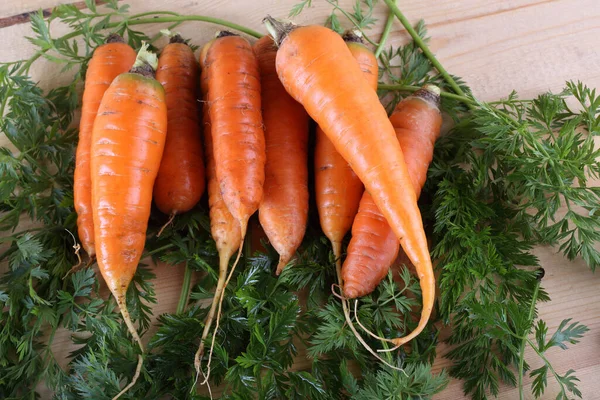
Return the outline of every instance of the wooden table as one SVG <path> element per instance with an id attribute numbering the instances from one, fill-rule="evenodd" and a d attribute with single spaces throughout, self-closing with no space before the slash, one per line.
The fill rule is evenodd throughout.
<path id="1" fill-rule="evenodd" d="M 428 26 L 432 49 L 450 72 L 464 78 L 478 98 L 486 101 L 506 96 L 515 88 L 524 99 L 548 90 L 560 90 L 567 79 L 582 80 L 590 86 L 600 88 L 600 50 L 597 43 L 600 32 L 600 0 L 460 0 L 401 0 L 401 8 L 412 22 L 423 18 Z M 580 343 L 567 351 L 551 350 L 549 356 L 560 374 L 572 368 L 577 371 L 584 399 L 600 399 L 600 275 L 591 273 L 581 260 L 569 262 L 549 248 L 541 247 L 534 250 L 546 272 L 544 286 L 552 297 L 552 302 L 540 305 L 540 313 L 553 331 L 562 319 L 571 317 L 587 325 L 591 330 Z M 130 0 L 132 12 L 167 9 L 189 14 L 201 14 L 224 18 L 261 31 L 260 20 L 268 13 L 277 17 L 284 17 L 298 0 L 264 0 L 217 2 L 209 0 Z M 0 60 L 6 61 L 24 58 L 33 52 L 32 47 L 23 37 L 31 34 L 29 25 L 13 16 L 40 8 L 49 8 L 61 2 L 56 0 L 6 0 L 0 3 Z M 158 304 L 154 308 L 155 315 L 174 311 L 182 278 L 182 269 L 159 264 L 156 268 Z M 195 44 L 203 44 L 218 28 L 209 24 L 189 23 L 178 28 L 185 37 L 190 37 Z M 65 81 L 57 67 L 48 63 L 38 63 L 31 73 L 45 87 L 50 81 L 54 85 Z M 323 21 L 332 7 L 324 1 L 315 0 L 312 8 L 296 19 L 299 23 Z M 454 381 L 435 399 L 446 400 L 463 398 L 460 382 Z M 399 44 L 407 40 L 407 35 L 396 21 L 389 43 Z M 59 356 L 68 354 L 68 333 L 55 340 Z M 434 368 L 437 372 L 451 364 L 440 355 L 445 353 L 444 345 L 440 345 Z M 501 399 L 514 399 L 519 396 L 516 388 L 502 388 Z M 551 380 L 544 399 L 553 399 L 556 393 L 556 384 Z M 383 25 L 386 13 L 382 4 L 375 15 Z M 528 358 L 534 368 L 540 365 L 539 359 L 529 352 Z M 309 362 L 301 354 L 296 365 L 301 368 Z M 144 26 L 145 32 L 156 33 L 158 26 Z M 354 1 L 340 0 L 340 5 L 346 8 Z M 0 145 L 6 145 L 6 139 L 0 136 Z"/>

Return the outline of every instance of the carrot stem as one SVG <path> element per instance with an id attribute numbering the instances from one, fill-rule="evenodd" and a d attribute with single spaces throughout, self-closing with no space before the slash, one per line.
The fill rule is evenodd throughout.
<path id="1" fill-rule="evenodd" d="M 396 5 L 394 0 L 384 0 L 390 10 L 398 19 L 424 54 L 443 77 L 456 94 L 466 98 L 468 97 L 465 93 L 437 59 L 423 39 L 418 34 L 408 20 Z M 467 102 L 467 106 L 472 109 L 474 108 L 474 104 Z"/>
<path id="2" fill-rule="evenodd" d="M 343 9 L 337 4 L 337 1 L 331 0 L 327 0 L 328 3 L 333 6 L 335 10 L 337 10 L 347 18 L 363 36 L 365 40 L 369 42 L 372 46 L 377 46 L 378 44 L 370 39 L 365 33 L 358 22 L 357 22 L 355 18 Z"/>
<path id="3" fill-rule="evenodd" d="M 178 22 L 191 21 L 195 21 L 206 22 L 227 27 L 244 33 L 254 37 L 259 38 L 263 36 L 261 33 L 246 27 L 222 19 L 198 15 L 175 15 L 171 16 L 152 18 L 141 18 L 128 20 L 127 25 L 138 25 L 152 23 Z M 122 24 L 122 22 L 112 23 L 107 25 L 107 28 L 112 28 Z"/>
<path id="4" fill-rule="evenodd" d="M 408 85 L 381 84 L 380 84 L 378 86 L 378 90 L 399 91 L 415 92 L 422 88 L 418 86 Z M 464 103 L 468 105 L 470 104 L 474 105 L 478 103 L 473 99 L 469 97 L 455 94 L 449 92 L 441 91 L 440 96 L 445 98 L 450 99 L 456 100 Z"/>
<path id="5" fill-rule="evenodd" d="M 185 310 L 189 299 L 192 281 L 193 271 L 190 267 L 188 263 L 186 263 L 184 271 L 184 275 L 182 284 L 182 288 L 176 310 L 176 314 L 182 314 Z"/>
<path id="6" fill-rule="evenodd" d="M 177 13 L 168 11 L 157 11 L 155 12 L 142 13 L 124 19 L 124 20 L 107 24 L 106 29 L 114 28 L 121 25 L 125 22 L 128 25 L 140 25 L 152 23 L 161 23 L 168 22 L 179 23 L 187 21 L 193 21 L 206 22 L 230 28 L 247 34 L 256 38 L 264 36 L 256 31 L 226 20 L 206 16 L 196 15 L 181 15 Z M 16 62 L 23 62 L 17 73 L 17 75 L 29 71 L 30 66 L 52 48 L 45 48 L 39 50 L 30 58 L 26 60 L 20 60 Z M 65 41 L 80 36 L 80 32 L 74 31 L 59 38 Z M 150 15 L 156 15 L 159 14 L 170 15 L 166 17 L 142 18 L 139 17 Z"/>
<path id="7" fill-rule="evenodd" d="M 384 49 L 385 44 L 390 34 L 393 23 L 394 17 L 394 13 L 390 12 L 387 19 L 381 38 L 374 54 L 376 58 L 379 58 Z"/>
<path id="8" fill-rule="evenodd" d="M 524 366 L 524 357 L 525 349 L 527 341 L 527 331 L 524 337 L 521 342 L 519 358 L 518 371 L 518 377 L 519 399 L 524 400 L 523 384 Z M 531 324 L 535 311 L 535 307 L 537 300 L 539 292 L 540 285 L 540 281 L 538 280 L 534 289 L 530 306 L 528 318 L 528 323 Z"/>

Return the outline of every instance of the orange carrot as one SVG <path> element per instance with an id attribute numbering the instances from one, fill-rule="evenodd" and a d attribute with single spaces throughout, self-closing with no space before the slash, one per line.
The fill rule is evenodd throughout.
<path id="1" fill-rule="evenodd" d="M 390 121 L 375 92 L 362 76 L 363 74 L 345 43 L 335 32 L 321 26 L 296 27 L 290 24 L 283 24 L 269 17 L 264 22 L 279 47 L 276 60 L 278 75 L 288 93 L 305 107 L 308 113 L 320 126 L 339 152 L 348 162 L 364 184 L 395 233 L 407 255 L 417 270 L 423 295 L 423 308 L 417 329 L 405 337 L 389 340 L 396 345 L 402 345 L 416 336 L 425 328 L 433 308 L 435 292 L 435 283 L 432 265 L 420 212 L 401 149 Z"/>
<path id="2" fill-rule="evenodd" d="M 162 212 L 171 216 L 188 211 L 200 200 L 205 188 L 205 176 L 199 126 L 197 103 L 198 65 L 192 50 L 179 35 L 172 36 L 170 42 L 163 50 L 159 58 L 156 78 L 164 87 L 167 107 L 168 127 L 164 153 L 155 183 L 153 193 L 155 203 Z"/>
<path id="3" fill-rule="evenodd" d="M 342 268 L 343 290 L 345 296 L 351 298 L 359 297 L 371 293 L 385 276 L 398 254 L 399 244 L 391 228 L 375 204 L 370 194 L 366 191 L 362 197 L 358 212 L 352 227 L 352 237 L 348 246 L 347 255 Z M 433 158 L 434 143 L 439 137 L 442 119 L 439 109 L 439 88 L 427 84 L 425 87 L 399 103 L 390 118 L 404 154 L 410 179 L 418 197 L 424 184 L 428 167 Z"/>
<path id="4" fill-rule="evenodd" d="M 100 103 L 105 92 L 116 77 L 130 69 L 134 63 L 136 55 L 134 50 L 129 45 L 125 44 L 120 36 L 113 34 L 108 37 L 105 44 L 96 48 L 88 65 L 83 95 L 79 135 L 79 140 L 76 152 L 76 162 L 73 187 L 74 204 L 77 215 L 78 236 L 91 261 L 95 257 L 94 228 L 92 211 L 90 163 L 91 153 L 90 154 L 93 126 Z"/>
<path id="5" fill-rule="evenodd" d="M 275 67 L 275 60 L 277 49 L 270 36 L 265 36 L 255 43 L 254 50 L 260 66 L 262 112 L 265 132 L 266 154 L 264 196 L 259 208 L 259 220 L 270 242 L 280 255 L 276 272 L 278 276 L 288 263 L 301 243 L 305 232 L 308 213 L 308 179 L 307 156 L 308 134 L 308 116 L 302 106 L 289 96 L 279 81 Z"/>
<path id="6" fill-rule="evenodd" d="M 223 201 L 240 228 L 240 243 L 237 257 L 219 293 L 214 294 L 219 297 L 216 327 L 213 334 L 206 375 L 203 383 L 207 382 L 210 372 L 210 362 L 224 297 L 223 292 L 232 276 L 240 258 L 249 218 L 258 208 L 263 195 L 265 156 L 265 144 L 262 124 L 260 75 L 257 61 L 251 46 L 247 40 L 227 31 L 223 31 L 203 48 L 200 61 L 206 78 L 208 115 L 210 120 L 212 145 L 216 176 Z M 202 341 L 194 359 L 197 375 L 201 373 L 201 362 L 204 346 Z"/>
<path id="7" fill-rule="evenodd" d="M 219 276 L 212 303 L 206 318 L 200 344 L 195 356 L 195 369 L 200 370 L 200 360 L 204 353 L 205 341 L 210 331 L 217 307 L 223 294 L 230 259 L 241 244 L 241 233 L 239 224 L 229 211 L 222 198 L 218 181 L 216 175 L 216 167 L 213 152 L 213 143 L 211 135 L 211 128 L 208 104 L 206 100 L 208 96 L 208 72 L 207 68 L 202 68 L 201 77 L 201 89 L 205 101 L 203 109 L 204 137 L 206 164 L 206 172 L 211 232 L 219 255 Z M 203 47 L 200 57 L 202 61 L 212 42 Z"/>
<path id="8" fill-rule="evenodd" d="M 364 191 L 364 186 L 347 162 L 335 148 L 331 141 L 318 125 L 316 131 L 315 157 L 315 190 L 316 202 L 322 230 L 331 243 L 336 261 L 337 269 L 341 269 L 341 256 L 342 240 L 350 228 L 357 212 L 361 196 Z M 360 37 L 351 32 L 347 32 L 343 37 L 369 84 L 376 90 L 378 78 L 378 67 L 376 58 L 362 43 Z"/>
<path id="9" fill-rule="evenodd" d="M 245 236 L 248 220 L 258 208 L 263 196 L 263 186 L 265 178 L 265 144 L 261 111 L 261 97 L 260 76 L 258 63 L 251 46 L 247 40 L 237 35 L 224 31 L 219 34 L 209 47 L 203 65 L 208 71 L 208 99 L 216 172 L 222 196 L 230 212 L 240 224 L 242 238 Z"/>
<path id="10" fill-rule="evenodd" d="M 102 99 L 94 125 L 91 147 L 91 171 L 93 216 L 98 265 L 103 277 L 116 300 L 126 325 L 143 352 L 143 344 L 131 320 L 126 304 L 126 292 L 139 263 L 144 247 L 152 199 L 152 190 L 163 152 L 167 126 L 167 113 L 163 87 L 153 78 L 157 62 L 155 55 L 148 53 L 144 44 L 131 71 L 118 76 L 109 87 Z M 143 359 L 140 353 L 135 375 L 130 383 L 115 398 L 119 397 L 134 385 L 141 371 Z"/>

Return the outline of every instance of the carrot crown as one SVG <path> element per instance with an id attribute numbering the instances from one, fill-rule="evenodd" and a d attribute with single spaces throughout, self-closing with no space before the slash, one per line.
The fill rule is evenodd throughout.
<path id="1" fill-rule="evenodd" d="M 435 85 L 431 84 L 426 84 L 420 89 L 414 93 L 411 97 L 420 99 L 434 105 L 439 109 L 441 100 L 441 96 L 440 95 L 441 91 L 439 87 Z"/>
<path id="2" fill-rule="evenodd" d="M 155 77 L 155 72 L 157 68 L 158 64 L 158 59 L 156 55 L 152 52 L 148 50 L 149 45 L 147 43 L 143 42 L 140 50 L 139 51 L 134 64 L 130 72 L 139 74 L 146 77 L 153 78 Z"/>
<path id="3" fill-rule="evenodd" d="M 239 36 L 239 35 L 230 31 L 224 30 L 216 33 L 215 38 L 218 39 L 223 37 L 232 36 Z"/>
<path id="4" fill-rule="evenodd" d="M 268 32 L 273 39 L 277 46 L 279 47 L 288 34 L 292 31 L 299 27 L 295 24 L 290 22 L 283 22 L 275 19 L 268 15 L 268 16 L 263 19 L 263 23 L 265 26 Z"/>
<path id="5" fill-rule="evenodd" d="M 356 30 L 348 30 L 343 33 L 342 38 L 345 42 L 352 42 L 357 43 L 364 44 L 364 42 L 362 38 L 362 34 L 360 31 Z"/>
<path id="6" fill-rule="evenodd" d="M 163 29 L 159 32 L 168 39 L 169 37 L 169 44 L 178 43 L 189 45 L 189 41 L 188 39 L 184 39 L 179 33 L 170 31 L 169 29 Z"/>
<path id="7" fill-rule="evenodd" d="M 123 37 L 116 33 L 112 33 L 106 38 L 105 43 L 124 43 L 124 41 Z"/>

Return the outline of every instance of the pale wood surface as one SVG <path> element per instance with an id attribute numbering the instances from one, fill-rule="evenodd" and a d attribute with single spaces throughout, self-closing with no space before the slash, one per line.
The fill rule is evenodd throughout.
<path id="1" fill-rule="evenodd" d="M 546 90 L 560 90 L 567 79 L 581 80 L 593 87 L 600 87 L 600 52 L 597 41 L 600 34 L 600 0 L 505 0 L 501 1 L 479 0 L 402 0 L 401 7 L 411 21 L 423 18 L 428 24 L 432 49 L 450 72 L 465 79 L 479 98 L 489 100 L 504 97 L 516 88 L 524 99 Z M 549 356 L 560 374 L 572 368 L 577 370 L 584 399 L 600 399 L 600 295 L 598 291 L 600 276 L 589 271 L 582 261 L 568 262 L 548 248 L 537 248 L 536 253 L 546 271 L 544 286 L 552 297 L 552 302 L 540 305 L 540 314 L 547 322 L 551 330 L 555 329 L 562 319 L 571 317 L 584 323 L 591 329 L 582 342 L 568 351 L 552 350 Z M 132 12 L 155 10 L 172 10 L 188 14 L 200 14 L 223 18 L 263 31 L 259 22 L 267 13 L 282 18 L 298 0 L 213 1 L 209 0 L 130 1 Z M 177 267 L 162 265 L 156 267 L 158 303 L 154 309 L 155 315 L 175 311 L 183 271 Z M 24 58 L 32 53 L 32 47 L 23 37 L 31 34 L 29 24 L 18 24 L 2 29 L 0 37 L 0 61 L 6 61 Z M 0 3 L 0 19 L 40 8 L 51 7 L 61 2 L 54 0 L 6 0 Z M 210 24 L 188 23 L 178 28 L 185 37 L 191 37 L 193 42 L 200 45 L 209 39 L 218 28 Z M 48 63 L 38 63 L 31 73 L 43 86 L 65 82 L 69 79 L 58 72 L 58 68 Z M 315 0 L 312 8 L 297 18 L 297 23 L 322 22 L 331 8 L 325 1 Z M 454 381 L 436 400 L 463 399 L 460 382 Z M 67 355 L 69 340 L 67 331 L 55 339 L 58 356 Z M 408 39 L 399 24 L 395 23 L 390 43 L 397 44 Z M 439 345 L 435 371 L 450 366 L 449 362 L 441 357 L 445 352 L 444 345 Z M 517 389 L 502 387 L 501 399 L 518 399 Z M 556 393 L 556 385 L 552 381 L 544 398 L 553 399 Z M 298 357 L 297 368 L 308 366 L 309 362 L 303 354 Z M 528 353 L 528 359 L 535 368 L 540 364 L 534 354 Z M 161 26 L 143 26 L 145 32 L 156 33 Z M 381 6 L 376 16 L 383 24 L 385 9 Z M 352 2 L 348 0 L 340 0 L 342 7 Z M 0 145 L 6 145 L 6 139 L 0 136 Z M 58 27 L 53 33 L 57 35 L 64 30 Z"/>

